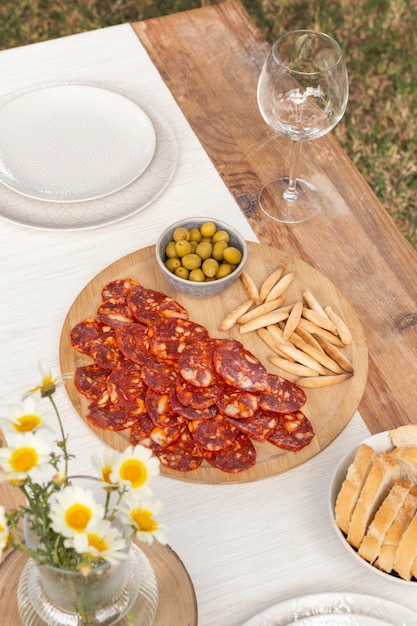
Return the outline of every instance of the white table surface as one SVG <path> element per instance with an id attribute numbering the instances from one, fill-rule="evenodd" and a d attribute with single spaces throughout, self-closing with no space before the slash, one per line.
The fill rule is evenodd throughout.
<path id="1" fill-rule="evenodd" d="M 1 284 L 0 315 L 1 328 L 0 407 L 16 401 L 25 390 L 39 382 L 37 363 L 41 358 L 57 375 L 59 371 L 58 348 L 61 328 L 68 309 L 87 282 L 105 267 L 126 254 L 154 243 L 161 229 L 179 217 L 201 215 L 226 219 L 239 227 L 247 239 L 256 241 L 256 237 L 217 173 L 130 26 L 126 24 L 47 42 L 0 52 L 0 98 L 17 91 L 42 84 L 64 81 L 101 84 L 114 89 L 128 91 L 155 107 L 155 111 L 172 125 L 178 142 L 179 162 L 173 179 L 163 194 L 144 211 L 115 224 L 88 230 L 41 230 L 14 223 L 0 217 L 0 250 Z M 316 457 L 286 473 L 253 483 L 217 485 L 202 485 L 158 477 L 154 494 L 165 502 L 165 508 L 161 518 L 168 528 L 169 543 L 182 560 L 192 579 L 197 597 L 200 626 L 238 626 L 270 605 L 294 596 L 322 592 L 352 592 L 369 594 L 402 603 L 406 607 L 417 609 L 416 593 L 399 587 L 395 582 L 381 583 L 380 577 L 357 565 L 341 544 L 332 527 L 328 507 L 328 489 L 334 468 L 345 452 L 370 434 L 358 413 L 333 443 Z M 76 414 L 62 388 L 58 397 L 66 429 L 70 434 L 70 451 L 77 455 L 76 468 L 78 472 L 90 472 L 90 455 L 101 451 L 104 445 Z"/>

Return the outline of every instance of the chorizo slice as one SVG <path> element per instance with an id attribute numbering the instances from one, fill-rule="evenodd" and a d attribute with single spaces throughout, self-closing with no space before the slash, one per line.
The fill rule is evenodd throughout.
<path id="1" fill-rule="evenodd" d="M 133 316 L 136 320 L 149 326 L 161 318 L 174 318 L 188 319 L 189 315 L 188 311 L 174 299 L 164 293 L 151 289 L 140 286 L 131 288 L 127 297 L 127 302 Z"/>
<path id="2" fill-rule="evenodd" d="M 275 430 L 268 439 L 270 443 L 280 448 L 296 452 L 309 445 L 315 435 L 313 427 L 309 419 L 301 411 L 297 411 L 291 414 L 280 414 L 278 424 Z"/>
<path id="3" fill-rule="evenodd" d="M 175 444 L 179 439 L 186 426 L 183 424 L 178 424 L 168 425 L 164 427 L 160 426 L 156 426 L 147 414 L 141 416 L 132 426 L 130 433 L 130 442 L 134 445 L 142 445 L 152 450 L 156 453 L 166 448 Z"/>
<path id="4" fill-rule="evenodd" d="M 138 414 L 142 413 L 146 411 L 145 402 L 145 396 L 147 388 L 141 377 L 141 366 L 130 361 L 126 360 L 121 364 L 113 369 L 108 379 L 108 389 L 112 402 L 119 404 L 127 409 L 131 410 Z"/>
<path id="5" fill-rule="evenodd" d="M 187 420 L 193 420 L 208 419 L 214 417 L 217 413 L 217 408 L 215 404 L 210 405 L 209 407 L 198 409 L 186 406 L 180 402 L 176 394 L 174 386 L 170 391 L 169 398 L 172 409 Z"/>
<path id="6" fill-rule="evenodd" d="M 117 344 L 120 350 L 125 357 L 135 363 L 143 365 L 149 357 L 148 327 L 139 323 L 126 323 L 115 329 L 115 336 Z"/>
<path id="7" fill-rule="evenodd" d="M 114 368 L 121 364 L 125 359 L 119 348 L 114 334 L 106 333 L 94 340 L 91 345 L 90 351 L 90 355 L 96 363 L 105 369 L 110 368 Z"/>
<path id="8" fill-rule="evenodd" d="M 213 353 L 218 344 L 217 340 L 204 340 L 202 341 L 194 341 L 186 345 L 179 356 L 178 366 L 179 372 L 184 380 L 193 385 L 199 387 L 209 387 L 217 380 L 217 374 L 214 368 L 213 359 Z"/>
<path id="9" fill-rule="evenodd" d="M 203 450 L 204 457 L 211 465 L 220 470 L 231 473 L 235 473 L 249 469 L 255 465 L 256 461 L 256 450 L 249 436 L 240 432 L 229 446 L 219 451 L 213 451 Z"/>
<path id="10" fill-rule="evenodd" d="M 125 298 L 119 297 L 110 298 L 101 303 L 97 310 L 97 315 L 100 320 L 113 328 L 117 328 L 126 324 L 134 323 L 135 321 L 128 306 Z"/>
<path id="11" fill-rule="evenodd" d="M 215 349 L 213 357 L 214 366 L 219 376 L 229 385 L 244 391 L 256 393 L 270 392 L 269 377 L 267 370 L 257 357 L 256 357 L 237 340 L 229 340 L 223 342 Z"/>
<path id="12" fill-rule="evenodd" d="M 186 320 L 181 318 L 162 318 L 149 327 L 148 333 L 150 352 L 159 359 L 172 360 L 178 361 L 180 355 L 185 348 L 187 344 L 196 341 L 208 339 L 208 331 L 205 327 L 190 320 Z"/>
<path id="13" fill-rule="evenodd" d="M 104 325 L 101 321 L 96 318 L 87 318 L 73 327 L 70 332 L 70 340 L 72 347 L 78 351 L 91 357 L 91 350 L 94 343 L 102 337 L 108 334 L 112 335 L 115 332 L 107 326 Z"/>
<path id="14" fill-rule="evenodd" d="M 155 357 L 149 357 L 143 365 L 141 374 L 143 380 L 147 386 L 155 392 L 163 394 L 164 393 L 168 393 L 175 383 L 177 376 L 177 366 L 176 362 L 164 360 L 160 360 Z"/>
<path id="15" fill-rule="evenodd" d="M 239 430 L 218 412 L 215 417 L 209 419 L 190 421 L 188 425 L 189 430 L 193 438 L 201 448 L 205 450 L 216 451 L 226 448 L 231 444 L 238 434 Z"/>
<path id="16" fill-rule="evenodd" d="M 96 364 L 90 364 L 85 366 L 80 366 L 76 368 L 74 376 L 74 384 L 79 393 L 87 397 L 91 401 L 97 401 L 103 394 L 107 392 L 107 387 L 108 379 L 112 371 L 111 369 L 105 369 Z"/>
<path id="17" fill-rule="evenodd" d="M 126 298 L 132 288 L 139 288 L 140 284 L 136 281 L 129 278 L 123 279 L 116 279 L 110 282 L 103 287 L 101 292 L 102 300 L 104 301 L 109 300 L 113 298 Z"/>
<path id="18" fill-rule="evenodd" d="M 225 386 L 217 381 L 209 387 L 202 387 L 198 388 L 183 380 L 181 376 L 178 376 L 175 385 L 175 392 L 179 401 L 186 406 L 196 409 L 205 409 L 216 403 L 220 398 L 224 390 Z"/>
<path id="19" fill-rule="evenodd" d="M 227 417 L 234 418 L 237 420 L 245 420 L 254 416 L 258 409 L 259 405 L 258 397 L 256 394 L 245 392 L 229 387 L 224 392 L 221 397 L 217 402 L 217 407 L 221 413 Z"/>
<path id="20" fill-rule="evenodd" d="M 157 393 L 150 389 L 148 389 L 145 398 L 146 409 L 150 418 L 155 425 L 164 427 L 181 424 L 184 422 L 184 418 L 174 411 L 171 406 L 169 399 L 169 394 L 165 393 L 161 394 Z"/>
<path id="21" fill-rule="evenodd" d="M 167 447 L 162 450 L 156 450 L 156 454 L 163 465 L 171 469 L 179 471 L 191 471 L 197 469 L 203 461 L 203 454 L 197 443 L 195 442 L 187 428 L 185 428 L 176 442 L 172 445 Z"/>
<path id="22" fill-rule="evenodd" d="M 259 395 L 259 405 L 262 409 L 282 413 L 292 413 L 302 408 L 306 401 L 306 395 L 303 389 L 297 385 L 278 375 L 269 374 L 269 382 L 271 390 L 269 393 L 263 393 Z"/>
<path id="23" fill-rule="evenodd" d="M 86 417 L 89 422 L 95 426 L 106 430 L 117 431 L 124 430 L 132 427 L 139 418 L 137 414 L 128 410 L 124 407 L 113 403 L 109 400 L 103 405 L 94 402 L 89 405 Z"/>
<path id="24" fill-rule="evenodd" d="M 275 430 L 278 424 L 279 419 L 276 413 L 260 410 L 258 410 L 251 418 L 243 420 L 227 417 L 229 422 L 246 434 L 257 441 L 262 442 L 267 440 Z"/>

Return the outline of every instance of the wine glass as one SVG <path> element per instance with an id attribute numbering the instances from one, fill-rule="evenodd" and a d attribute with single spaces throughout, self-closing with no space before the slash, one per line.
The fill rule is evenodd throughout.
<path id="1" fill-rule="evenodd" d="M 341 48 L 337 42 L 325 33 L 309 30 L 296 30 L 285 33 L 274 43 L 265 60 L 259 77 L 257 92 L 258 105 L 262 116 L 269 126 L 278 134 L 292 140 L 291 161 L 288 175 L 269 182 L 259 192 L 259 204 L 264 213 L 276 221 L 286 223 L 297 223 L 304 222 L 320 212 L 319 194 L 315 186 L 310 182 L 297 178 L 297 172 L 302 141 L 317 139 L 333 129 L 345 114 L 348 98 L 348 76 Z"/>

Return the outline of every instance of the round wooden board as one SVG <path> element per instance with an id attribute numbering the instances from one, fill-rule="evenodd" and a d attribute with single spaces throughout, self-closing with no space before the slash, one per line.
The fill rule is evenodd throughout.
<path id="1" fill-rule="evenodd" d="M 144 544 L 138 544 L 152 566 L 157 580 L 159 600 L 154 620 L 153 626 L 198 626 L 198 613 L 196 599 L 193 585 L 187 571 L 178 556 L 170 547 L 154 542 L 152 546 Z M 14 549 L 4 560 L 0 566 L 0 600 L 2 615 L 1 623 L 16 626 L 21 623 L 17 605 L 17 589 L 20 576 L 27 561 L 27 557 Z"/>
<path id="2" fill-rule="evenodd" d="M 343 318 L 352 333 L 353 342 L 343 349 L 354 367 L 354 376 L 347 381 L 333 386 L 307 390 L 307 400 L 303 411 L 313 424 L 316 435 L 307 447 L 298 452 L 287 452 L 267 443 L 255 443 L 257 454 L 256 466 L 237 474 L 223 472 L 204 462 L 198 469 L 188 472 L 173 471 L 161 465 L 161 473 L 181 480 L 210 483 L 246 482 L 264 478 L 287 470 L 304 462 L 324 449 L 344 428 L 352 417 L 360 402 L 366 383 L 368 367 L 368 355 L 365 335 L 355 312 L 347 300 L 331 281 L 311 266 L 298 258 L 290 257 L 276 249 L 248 241 L 248 257 L 245 268 L 259 287 L 268 275 L 279 266 L 284 265 L 287 271 L 295 271 L 295 277 L 285 295 L 287 304 L 302 299 L 302 292 L 308 287 L 323 307 L 329 305 Z M 154 245 L 125 256 L 104 269 L 89 282 L 77 297 L 69 311 L 63 325 L 60 341 L 60 365 L 67 392 L 76 410 L 85 421 L 89 402 L 74 388 L 73 375 L 77 367 L 92 362 L 89 358 L 73 349 L 70 342 L 70 331 L 76 324 L 89 317 L 94 317 L 101 300 L 101 290 L 110 281 L 120 278 L 132 278 L 145 286 L 159 290 L 173 297 L 188 309 L 191 319 L 207 327 L 212 337 L 227 337 L 237 339 L 249 350 L 260 359 L 269 371 L 293 380 L 291 376 L 279 370 L 268 361 L 271 350 L 254 332 L 242 335 L 237 326 L 226 332 L 219 331 L 218 327 L 223 318 L 247 297 L 240 279 L 224 293 L 209 299 L 194 299 L 172 290 L 161 274 L 155 260 Z M 97 428 L 86 422 L 104 442 L 121 452 L 129 445 L 129 430 L 116 432 Z"/>

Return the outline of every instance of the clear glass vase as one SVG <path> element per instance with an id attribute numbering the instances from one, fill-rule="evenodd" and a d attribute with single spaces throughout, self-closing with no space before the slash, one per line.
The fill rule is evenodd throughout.
<path id="1" fill-rule="evenodd" d="M 139 591 L 141 575 L 140 563 L 135 552 L 139 549 L 127 539 L 125 548 L 128 558 L 115 564 L 105 563 L 95 568 L 87 577 L 77 571 L 64 570 L 50 565 L 40 564 L 30 560 L 22 573 L 18 593 L 18 603 L 20 615 L 24 626 L 32 626 L 39 623 L 38 618 L 50 626 L 107 626 L 118 623 L 127 613 L 135 601 Z M 96 500 L 104 504 L 106 492 L 100 485 L 99 481 L 89 477 L 72 477 L 71 482 L 93 491 Z M 37 537 L 31 530 L 30 520 L 26 519 L 24 524 L 25 540 L 29 546 L 36 546 Z M 116 521 L 115 525 L 119 530 L 121 538 L 128 532 L 122 523 Z"/>

